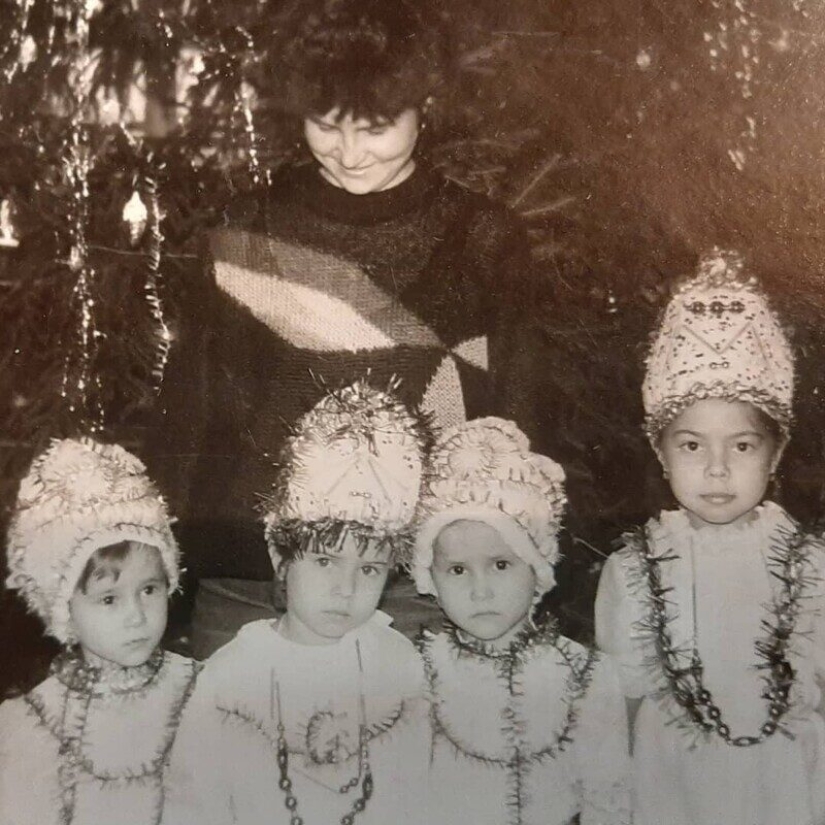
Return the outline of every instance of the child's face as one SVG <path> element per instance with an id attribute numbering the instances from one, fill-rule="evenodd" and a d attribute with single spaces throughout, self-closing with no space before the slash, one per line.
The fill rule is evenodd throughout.
<path id="1" fill-rule="evenodd" d="M 348 632 L 365 623 L 376 611 L 389 571 L 389 550 L 377 550 L 374 544 L 359 554 L 359 546 L 351 535 L 347 535 L 341 548 L 325 553 L 309 553 L 290 562 L 286 570 L 287 611 L 281 626 L 281 632 L 294 641 L 311 645 L 333 644 Z"/>
<path id="2" fill-rule="evenodd" d="M 514 553 L 495 529 L 479 521 L 463 520 L 454 522 L 443 529 L 435 540 L 432 574 L 440 605 L 447 617 L 459 628 L 477 639 L 506 647 L 527 622 L 532 608 L 536 580 L 533 568 Z"/>
<path id="3" fill-rule="evenodd" d="M 118 575 L 108 571 L 104 576 L 91 575 L 84 590 L 76 589 L 70 602 L 70 613 L 73 629 L 87 659 L 93 662 L 96 658 L 125 667 L 144 664 L 160 642 L 166 626 L 167 616 L 167 578 L 158 549 L 144 545 L 136 545 L 122 561 Z"/>
<path id="4" fill-rule="evenodd" d="M 757 409 L 745 402 L 730 402 L 718 399 L 707 399 L 692 404 L 664 429 L 659 446 L 659 456 L 676 499 L 686 509 L 694 524 L 732 524 L 747 519 L 755 507 L 763 500 L 770 478 L 781 456 L 782 449 L 775 435 L 769 431 Z"/>

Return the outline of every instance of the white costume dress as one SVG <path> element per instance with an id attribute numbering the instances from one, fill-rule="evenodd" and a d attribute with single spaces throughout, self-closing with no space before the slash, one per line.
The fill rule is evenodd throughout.
<path id="1" fill-rule="evenodd" d="M 716 733 L 705 734 L 689 721 L 668 690 L 661 662 L 654 654 L 649 579 L 638 549 L 628 546 L 611 556 L 603 572 L 595 611 L 598 645 L 621 660 L 626 696 L 643 699 L 635 724 L 635 822 L 639 825 L 780 825 L 821 825 L 825 820 L 825 722 L 817 711 L 821 693 L 817 681 L 825 677 L 825 629 L 823 613 L 822 545 L 809 540 L 809 564 L 802 565 L 807 581 L 790 659 L 795 675 L 790 708 L 782 721 L 793 739 L 779 732 L 750 747 L 729 746 Z M 647 534 L 661 573 L 662 587 L 670 587 L 666 616 L 679 662 L 687 665 L 694 643 L 704 666 L 703 682 L 733 736 L 757 736 L 769 717 L 765 692 L 767 671 L 754 643 L 766 637 L 765 621 L 781 587 L 775 566 L 777 553 L 796 532 L 793 523 L 780 507 L 768 502 L 756 510 L 754 519 L 743 525 L 692 527 L 683 511 L 664 512 L 648 525 Z"/>
<path id="2" fill-rule="evenodd" d="M 610 662 L 547 629 L 525 633 L 507 653 L 496 652 L 481 643 L 464 641 L 453 628 L 434 636 L 426 632 L 419 641 L 430 690 L 431 707 L 432 763 L 430 774 L 430 825 L 452 825 L 466 822 L 475 825 L 567 825 L 579 813 L 581 825 L 614 825 L 629 822 L 628 747 L 625 709 L 618 676 Z"/>
<path id="3" fill-rule="evenodd" d="M 251 622 L 207 662 L 186 712 L 172 756 L 165 825 L 289 825 L 288 793 L 297 800 L 296 813 L 306 825 L 337 825 L 352 813 L 356 825 L 426 822 L 422 789 L 426 776 L 427 738 L 422 668 L 412 643 L 389 627 L 389 617 L 378 611 L 369 621 L 331 645 L 314 646 L 295 643 L 280 635 L 276 621 Z M 358 752 L 362 719 L 368 742 L 369 773 Z M 278 759 L 285 751 L 288 789 Z M 366 795 L 371 790 L 363 811 L 356 811 L 356 801 Z"/>
<path id="4" fill-rule="evenodd" d="M 137 668 L 111 668 L 97 682 L 86 681 L 78 659 L 66 660 L 61 668 L 25 696 L 6 701 L 0 707 L 0 824 L 5 825 L 156 825 L 161 819 L 164 796 L 164 772 L 182 708 L 195 684 L 197 663 L 168 652 Z"/>

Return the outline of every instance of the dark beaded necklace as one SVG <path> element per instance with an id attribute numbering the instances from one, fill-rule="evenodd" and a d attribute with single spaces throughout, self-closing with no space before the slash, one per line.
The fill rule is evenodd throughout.
<path id="1" fill-rule="evenodd" d="M 811 550 L 807 535 L 797 530 L 780 536 L 780 543 L 768 560 L 771 574 L 780 582 L 780 592 L 774 599 L 767 618 L 762 621 L 766 634 L 755 642 L 756 655 L 763 661 L 757 666 L 767 672 L 767 686 L 762 695 L 768 703 L 767 719 L 761 726 L 758 734 L 734 736 L 703 680 L 704 667 L 698 652 L 695 636 L 689 665 L 680 664 L 670 628 L 672 618 L 667 612 L 669 587 L 662 583 L 661 564 L 680 558 L 675 554 L 656 555 L 647 528 L 639 534 L 638 548 L 647 587 L 648 612 L 647 621 L 654 635 L 656 654 L 666 680 L 670 694 L 684 712 L 684 718 L 707 735 L 715 734 L 726 744 L 736 747 L 747 747 L 760 744 L 780 730 L 782 721 L 790 707 L 790 693 L 796 677 L 789 659 L 792 638 L 795 632 L 805 588 L 813 580 L 806 574 Z"/>
<path id="2" fill-rule="evenodd" d="M 370 762 L 369 741 L 370 737 L 366 721 L 366 711 L 363 694 L 360 698 L 360 708 L 361 720 L 359 725 L 358 773 L 351 779 L 339 787 L 338 792 L 342 795 L 347 794 L 361 783 L 361 793 L 353 802 L 350 810 L 341 817 L 339 825 L 353 825 L 358 814 L 364 811 L 373 794 L 374 782 Z M 275 703 L 277 708 L 276 743 L 276 758 L 279 771 L 279 787 L 284 795 L 284 804 L 290 815 L 290 825 L 304 825 L 304 821 L 298 810 L 299 802 L 293 790 L 293 784 L 289 774 L 289 754 L 282 712 L 280 688 L 279 682 L 274 682 Z M 356 640 L 356 654 L 358 659 L 359 669 L 363 671 L 361 656 L 360 645 Z"/>

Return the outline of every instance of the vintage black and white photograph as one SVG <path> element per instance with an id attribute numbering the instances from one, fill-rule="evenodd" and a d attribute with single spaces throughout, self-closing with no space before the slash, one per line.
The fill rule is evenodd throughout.
<path id="1" fill-rule="evenodd" d="M 0 825 L 825 825 L 825 2 L 801 0 L 0 0 Z"/>

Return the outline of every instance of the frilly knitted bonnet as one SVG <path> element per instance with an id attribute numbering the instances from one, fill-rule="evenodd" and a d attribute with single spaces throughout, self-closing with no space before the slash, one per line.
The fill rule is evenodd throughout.
<path id="1" fill-rule="evenodd" d="M 755 278 L 744 276 L 742 259 L 737 253 L 715 249 L 701 259 L 696 275 L 677 290 L 666 309 L 648 357 L 643 392 L 647 434 L 654 444 L 663 429 L 686 408 L 696 401 L 710 398 L 751 403 L 775 420 L 787 436 L 792 415 L 794 368 L 793 354 L 780 322 L 770 307 Z"/>
<path id="2" fill-rule="evenodd" d="M 419 593 L 436 594 L 431 572 L 435 542 L 442 529 L 455 521 L 468 520 L 480 521 L 495 529 L 517 556 L 532 566 L 536 576 L 537 594 L 544 594 L 555 585 L 554 566 L 559 556 L 557 536 L 566 503 L 563 468 L 547 457 L 530 452 L 528 438 L 511 422 L 493 416 L 464 423 L 445 432 L 435 445 L 420 504 L 412 572 Z"/>
<path id="3" fill-rule="evenodd" d="M 418 502 L 429 435 L 422 416 L 408 410 L 394 395 L 395 383 L 385 391 L 373 388 L 364 380 L 328 394 L 300 419 L 282 455 L 282 468 L 264 517 L 265 533 L 271 559 L 277 572 L 283 562 L 305 553 L 338 548 L 348 532 L 364 547 L 371 541 L 388 547 L 395 562 L 408 563 L 410 550 L 410 527 Z"/>
<path id="4" fill-rule="evenodd" d="M 129 540 L 155 547 L 159 550 L 168 579 L 170 593 L 177 588 L 179 577 L 179 551 L 171 530 L 171 523 L 165 502 L 148 476 L 142 462 L 118 445 L 105 445 L 88 438 L 54 440 L 46 451 L 35 459 L 21 484 L 8 536 L 7 552 L 9 572 L 6 583 L 9 588 L 19 590 L 29 606 L 44 622 L 48 633 L 63 643 L 74 642 L 68 605 L 86 564 L 95 551 L 103 547 Z"/>

